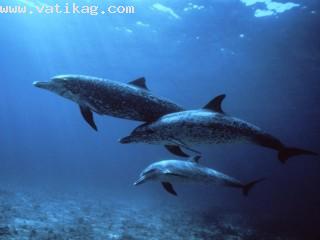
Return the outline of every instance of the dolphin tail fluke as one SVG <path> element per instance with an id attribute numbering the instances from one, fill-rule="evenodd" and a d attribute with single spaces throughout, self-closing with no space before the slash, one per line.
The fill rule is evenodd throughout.
<path id="1" fill-rule="evenodd" d="M 261 182 L 265 180 L 265 178 L 261 178 L 261 179 L 256 180 L 244 185 L 242 188 L 242 192 L 244 196 L 248 196 L 248 195 L 250 191 L 256 184 Z"/>
<path id="2" fill-rule="evenodd" d="M 289 148 L 285 147 L 281 149 L 278 154 L 278 158 L 282 163 L 286 163 L 287 160 L 291 157 L 302 155 L 310 155 L 317 156 L 318 154 L 314 152 L 307 150 L 296 148 Z"/>

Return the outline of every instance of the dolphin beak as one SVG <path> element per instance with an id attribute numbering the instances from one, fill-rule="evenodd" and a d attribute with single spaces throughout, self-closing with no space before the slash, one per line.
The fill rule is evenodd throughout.
<path id="1" fill-rule="evenodd" d="M 135 181 L 133 185 L 136 186 L 141 184 L 145 182 L 146 181 L 146 177 L 144 176 L 140 177 L 136 182 Z"/>
<path id="2" fill-rule="evenodd" d="M 128 144 L 132 142 L 132 140 L 130 136 L 126 136 L 128 137 L 125 137 L 119 140 L 120 143 L 123 144 Z"/>
<path id="3" fill-rule="evenodd" d="M 44 89 L 48 89 L 48 88 L 50 84 L 49 82 L 44 82 L 37 81 L 33 82 L 33 85 L 36 87 Z"/>

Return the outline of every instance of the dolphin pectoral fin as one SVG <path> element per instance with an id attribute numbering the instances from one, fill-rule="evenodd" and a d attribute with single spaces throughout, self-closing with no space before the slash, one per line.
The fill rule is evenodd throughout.
<path id="1" fill-rule="evenodd" d="M 179 146 L 175 145 L 165 145 L 165 147 L 167 150 L 175 155 L 183 157 L 189 157 L 189 155 L 183 152 Z"/>
<path id="2" fill-rule="evenodd" d="M 162 185 L 167 192 L 175 196 L 177 196 L 177 194 L 173 187 L 171 183 L 167 182 L 162 182 L 161 181 Z"/>
<path id="3" fill-rule="evenodd" d="M 190 151 L 199 155 L 201 155 L 201 152 L 197 151 L 198 150 L 193 149 L 186 144 L 180 140 L 179 139 L 171 138 L 171 143 L 172 141 L 173 145 L 176 145 L 184 148 Z"/>
<path id="4" fill-rule="evenodd" d="M 80 105 L 80 110 L 83 117 L 88 124 L 96 131 L 98 130 L 96 124 L 95 124 L 92 111 L 87 107 L 83 106 Z"/>
<path id="5" fill-rule="evenodd" d="M 222 102 L 225 98 L 226 96 L 227 95 L 224 94 L 220 95 L 216 97 L 212 100 L 206 105 L 202 108 L 205 109 L 209 110 L 223 114 L 225 114 L 225 113 L 222 109 L 221 104 L 222 106 Z"/>
<path id="6" fill-rule="evenodd" d="M 197 151 L 198 150 L 193 149 L 186 145 L 183 145 L 184 148 L 190 151 L 199 155 L 201 155 L 201 152 Z"/>
<path id="7" fill-rule="evenodd" d="M 196 163 L 199 163 L 199 161 L 201 158 L 201 156 L 199 155 L 195 155 L 197 156 L 193 156 L 189 158 L 189 161 Z"/>
<path id="8" fill-rule="evenodd" d="M 146 79 L 144 77 L 140 77 L 142 78 L 139 78 L 135 80 L 128 83 L 128 84 L 133 85 L 137 87 L 141 88 L 145 90 L 149 90 L 147 86 L 146 85 Z"/>

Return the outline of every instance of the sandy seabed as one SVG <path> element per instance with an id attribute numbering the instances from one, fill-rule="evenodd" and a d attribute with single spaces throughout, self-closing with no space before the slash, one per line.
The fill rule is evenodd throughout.
<path id="1" fill-rule="evenodd" d="M 166 206 L 157 207 L 145 206 L 137 206 L 127 201 L 118 201 L 101 198 L 85 197 L 73 194 L 47 194 L 43 192 L 13 192 L 5 190 L 0 190 L 0 239 L 11 240 L 37 239 L 42 240 L 85 240 L 89 239 L 106 240 L 191 240 L 242 240 L 273 239 L 277 240 L 296 239 L 291 237 L 277 236 L 257 229 L 245 216 L 235 213 L 224 213 L 210 214 L 202 211 Z"/>

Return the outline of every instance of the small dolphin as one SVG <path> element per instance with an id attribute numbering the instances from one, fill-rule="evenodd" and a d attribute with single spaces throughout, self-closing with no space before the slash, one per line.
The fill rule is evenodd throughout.
<path id="1" fill-rule="evenodd" d="M 33 85 L 40 88 L 50 91 L 75 102 L 80 106 L 81 114 L 87 122 L 93 129 L 98 130 L 94 120 L 92 112 L 102 115 L 108 115 L 121 118 L 146 122 L 151 122 L 166 114 L 184 110 L 183 108 L 172 102 L 166 99 L 154 96 L 147 88 L 145 78 L 140 78 L 128 83 L 123 83 L 105 79 L 81 75 L 62 75 L 53 77 L 50 82 L 34 82 Z"/>
<path id="2" fill-rule="evenodd" d="M 241 183 L 240 181 L 234 178 L 209 168 L 199 165 L 198 162 L 199 157 L 197 156 L 190 160 L 192 161 L 174 160 L 165 160 L 154 163 L 149 166 L 140 174 L 140 178 L 133 185 L 138 185 L 150 180 L 155 181 L 160 181 L 165 190 L 171 194 L 176 195 L 177 194 L 171 182 L 185 182 L 208 183 L 213 183 L 213 184 L 242 189 L 243 195 L 247 196 L 252 187 L 256 184 L 264 180 L 263 178 L 256 180 L 246 184 Z"/>
<path id="3" fill-rule="evenodd" d="M 125 144 L 127 143 L 142 142 L 152 144 L 160 144 L 165 146 L 172 153 L 179 156 L 188 156 L 181 149 L 181 147 L 195 152 L 189 145 L 196 144 L 215 144 L 241 142 L 249 142 L 278 151 L 278 158 L 283 164 L 291 157 L 304 154 L 307 155 L 317 155 L 316 153 L 306 150 L 288 147 L 275 137 L 265 132 L 258 127 L 252 124 L 237 118 L 226 115 L 222 109 L 221 104 L 226 95 L 220 95 L 207 104 L 203 109 L 178 112 L 163 116 L 156 121 L 151 123 L 146 123 L 137 127 L 129 136 L 121 139 L 120 142 Z"/>

